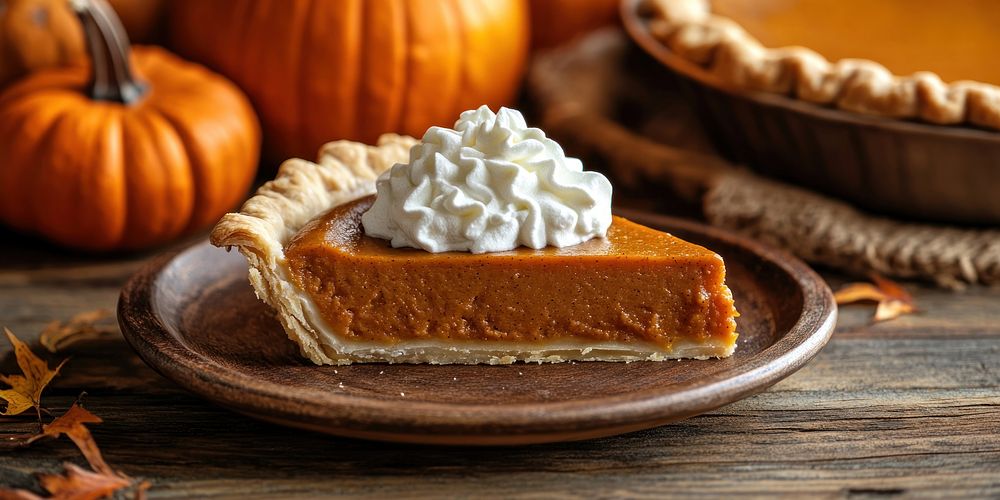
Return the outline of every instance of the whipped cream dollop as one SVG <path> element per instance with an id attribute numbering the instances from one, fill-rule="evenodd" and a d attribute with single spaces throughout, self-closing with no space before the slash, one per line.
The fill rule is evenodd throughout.
<path id="1" fill-rule="evenodd" d="M 431 252 L 466 251 L 477 253 L 508 251 L 521 245 L 539 250 L 548 245 L 563 247 L 579 244 L 592 238 L 605 236 L 611 222 L 611 184 L 601 173 L 584 171 L 580 160 L 566 156 L 560 146 L 537 128 L 529 128 L 520 112 L 504 107 L 494 114 L 486 105 L 461 114 L 453 129 L 432 126 L 410 152 L 409 163 L 395 165 L 380 176 L 376 183 L 377 195 L 374 204 L 361 218 L 366 235 L 390 240 L 392 247 L 415 247 Z"/>

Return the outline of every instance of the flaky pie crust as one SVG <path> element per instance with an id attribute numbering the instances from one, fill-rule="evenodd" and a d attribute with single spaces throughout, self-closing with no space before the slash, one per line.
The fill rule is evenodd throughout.
<path id="1" fill-rule="evenodd" d="M 373 146 L 346 141 L 330 142 L 323 147 L 316 163 L 294 158 L 284 162 L 275 179 L 265 184 L 246 202 L 238 213 L 226 214 L 211 233 L 211 243 L 220 247 L 236 247 L 246 257 L 249 267 L 249 279 L 258 297 L 273 308 L 290 339 L 298 344 L 303 355 L 317 364 L 349 364 L 355 362 L 425 363 L 444 364 L 505 364 L 517 361 L 539 362 L 660 360 L 682 358 L 702 358 L 731 355 L 734 346 L 676 342 L 668 353 L 656 346 L 606 342 L 562 341 L 542 346 L 477 342 L 450 343 L 436 340 L 403 341 L 393 346 L 347 339 L 331 329 L 321 316 L 307 293 L 297 288 L 289 278 L 284 253 L 285 244 L 310 220 L 334 207 L 374 193 L 376 177 L 396 163 L 407 162 L 410 148 L 418 142 L 410 137 L 386 134 Z"/>
<path id="2" fill-rule="evenodd" d="M 1000 87 L 975 81 L 944 82 L 933 72 L 919 72 L 906 76 L 895 75 L 877 62 L 863 59 L 846 59 L 832 63 L 816 52 L 802 47 L 767 48 L 730 18 L 713 14 L 708 0 L 644 0 L 640 7 L 650 16 L 649 27 L 651 33 L 676 55 L 703 68 L 722 81 L 737 88 L 787 95 L 806 102 L 830 106 L 857 113 L 903 119 L 912 119 L 943 125 L 969 124 L 1000 130 Z"/>

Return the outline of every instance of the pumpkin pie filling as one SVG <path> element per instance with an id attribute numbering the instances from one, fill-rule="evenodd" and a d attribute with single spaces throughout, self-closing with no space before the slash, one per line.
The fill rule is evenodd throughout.
<path id="1" fill-rule="evenodd" d="M 521 248 L 512 251 L 480 254 L 457 252 L 431 253 L 416 249 L 390 247 L 387 241 L 364 235 L 360 216 L 372 206 L 373 196 L 331 209 L 302 228 L 284 249 L 289 275 L 296 286 L 308 293 L 328 328 L 353 341 L 371 342 L 386 346 L 417 340 L 463 343 L 492 343 L 542 346 L 569 341 L 625 344 L 640 343 L 669 353 L 675 344 L 712 346 L 713 355 L 729 355 L 736 341 L 732 294 L 726 286 L 723 260 L 714 252 L 615 216 L 606 238 L 596 238 L 572 247 L 535 249 Z"/>
<path id="2" fill-rule="evenodd" d="M 1000 38 L 997 34 L 997 22 L 1000 17 L 1000 3 L 993 0 L 967 0 L 952 2 L 936 0 L 711 0 L 712 12 L 735 21 L 767 47 L 804 46 L 817 52 L 832 61 L 848 58 L 875 60 L 899 76 L 921 71 L 932 71 L 946 81 L 972 80 L 1000 85 L 1000 65 L 989 63 L 1000 50 Z"/>

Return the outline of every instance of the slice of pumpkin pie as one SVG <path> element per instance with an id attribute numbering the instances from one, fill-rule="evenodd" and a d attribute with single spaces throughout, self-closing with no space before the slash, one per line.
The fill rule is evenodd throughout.
<path id="1" fill-rule="evenodd" d="M 611 185 L 601 174 L 586 171 L 540 130 L 527 127 L 519 112 L 502 108 L 497 114 L 485 107 L 463 113 L 453 129 L 431 127 L 421 140 L 386 134 L 375 147 L 343 141 L 324 145 L 318 163 L 292 159 L 236 213 L 226 215 L 211 234 L 214 245 L 239 248 L 249 261 L 250 280 L 259 297 L 274 308 L 289 337 L 299 345 L 304 356 L 318 364 L 348 364 L 353 362 L 476 363 L 655 360 L 730 356 L 735 347 L 735 311 L 722 258 L 707 249 L 610 214 Z"/>

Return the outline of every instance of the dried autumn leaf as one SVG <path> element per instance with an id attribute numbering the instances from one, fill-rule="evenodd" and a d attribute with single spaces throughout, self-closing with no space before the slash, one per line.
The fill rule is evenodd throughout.
<path id="1" fill-rule="evenodd" d="M 117 331 L 114 327 L 98 326 L 99 322 L 107 318 L 112 314 L 106 309 L 91 310 L 76 315 L 66 322 L 54 321 L 48 324 L 42 332 L 39 339 L 40 344 L 53 353 L 57 352 L 79 342 L 103 338 L 116 335 Z"/>
<path id="2" fill-rule="evenodd" d="M 848 304 L 865 301 L 871 301 L 880 302 L 888 298 L 886 294 L 874 285 L 869 283 L 851 283 L 836 291 L 834 295 L 837 304 L 843 305 Z"/>
<path id="3" fill-rule="evenodd" d="M 72 463 L 66 463 L 64 466 L 66 471 L 63 475 L 53 474 L 41 475 L 39 478 L 42 485 L 47 491 L 51 493 L 53 498 L 69 498 L 82 500 L 87 499 L 101 499 L 131 485 L 131 479 L 111 473 L 88 471 Z"/>
<path id="4" fill-rule="evenodd" d="M 78 400 L 62 415 L 50 423 L 43 426 L 43 435 L 57 438 L 63 434 L 69 437 L 79 449 L 90 465 L 93 470 L 103 473 L 113 474 L 113 470 L 105 461 L 91 433 L 85 424 L 94 424 L 101 423 L 102 419 L 80 406 Z"/>
<path id="5" fill-rule="evenodd" d="M 86 424 L 101 423 L 102 419 L 81 406 L 85 392 L 65 413 L 48 424 L 44 425 L 41 433 L 33 435 L 17 435 L 11 437 L 20 439 L 18 443 L 5 447 L 15 447 L 24 446 L 42 438 L 57 438 L 62 435 L 67 435 L 75 444 L 87 460 L 94 472 L 88 471 L 72 464 L 65 464 L 66 472 L 61 475 L 39 475 L 40 483 L 51 495 L 47 498 L 76 499 L 90 499 L 103 498 L 125 488 L 131 488 L 136 499 L 143 499 L 151 484 L 146 481 L 137 482 L 128 476 L 113 470 L 105 461 Z M 43 498 L 29 491 L 0 489 L 0 500 L 11 499 L 34 499 Z"/>
<path id="6" fill-rule="evenodd" d="M 23 433 L 3 435 L 0 439 L 0 449 L 11 449 L 25 447 L 36 441 L 45 438 L 57 438 L 62 434 L 68 434 L 85 456 L 89 456 L 83 448 L 97 448 L 89 432 L 83 425 L 87 423 L 102 423 L 101 419 L 78 405 L 86 393 L 83 393 L 67 412 L 46 425 L 42 425 L 41 430 L 36 433 Z M 104 463 L 103 458 L 99 456 L 99 463 Z M 76 428 L 82 426 L 82 430 Z M 101 455 L 98 449 L 97 455 Z M 89 440 L 89 445 L 85 442 Z"/>
<path id="7" fill-rule="evenodd" d="M 21 489 L 0 489 L 0 500 L 34 500 L 43 498 L 29 491 Z"/>
<path id="8" fill-rule="evenodd" d="M 110 473 L 94 472 L 88 471 L 72 463 L 64 463 L 64 474 L 38 474 L 39 480 L 43 488 L 51 494 L 48 498 L 71 500 L 97 500 L 111 495 L 132 485 L 131 479 Z M 35 500 L 45 498 L 25 490 L 0 490 L 0 499 Z"/>
<path id="9" fill-rule="evenodd" d="M 872 274 L 870 278 L 880 290 L 884 291 L 889 297 L 899 301 L 912 303 L 913 301 L 912 297 L 902 286 L 895 282 L 876 274 Z"/>
<path id="10" fill-rule="evenodd" d="M 878 322 L 890 320 L 904 315 L 913 313 L 917 311 L 916 307 L 912 303 L 898 300 L 890 300 L 879 302 L 873 317 L 873 322 Z"/>
<path id="11" fill-rule="evenodd" d="M 874 283 L 853 283 L 846 285 L 834 294 L 837 304 L 843 305 L 866 301 L 873 301 L 878 303 L 873 321 L 878 322 L 890 320 L 906 314 L 917 312 L 912 296 L 898 284 L 886 278 L 874 274 L 870 277 Z"/>
<path id="12" fill-rule="evenodd" d="M 10 385 L 10 389 L 0 390 L 0 398 L 6 401 L 7 405 L 2 415 L 17 415 L 33 407 L 41 418 L 40 400 L 41 394 L 44 389 L 60 370 L 66 361 L 61 362 L 54 370 L 50 369 L 47 363 L 33 353 L 27 345 L 19 340 L 9 329 L 5 328 L 4 331 L 13 348 L 18 365 L 22 371 L 22 375 L 0 375 L 0 381 Z"/>

